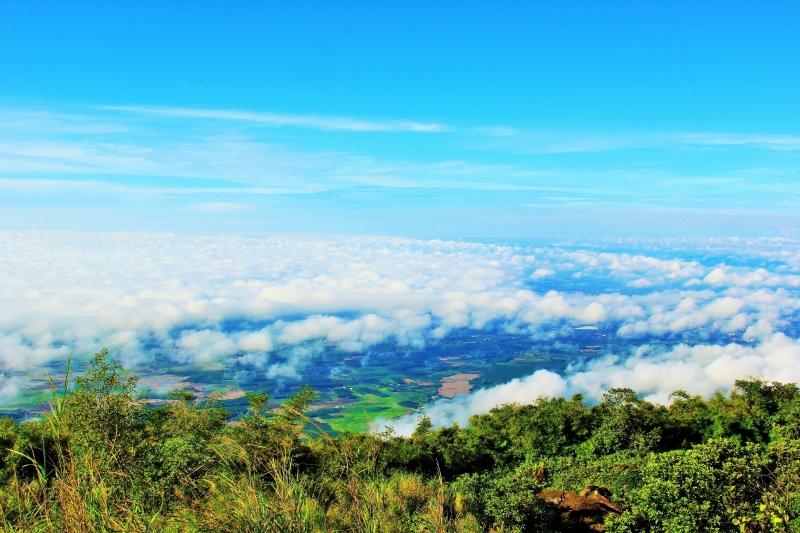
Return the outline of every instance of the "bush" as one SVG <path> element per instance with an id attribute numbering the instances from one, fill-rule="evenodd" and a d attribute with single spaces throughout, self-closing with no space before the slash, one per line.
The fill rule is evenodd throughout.
<path id="1" fill-rule="evenodd" d="M 678 450 L 652 455 L 642 469 L 642 483 L 629 495 L 629 508 L 617 519 L 611 521 L 609 532 L 666 531 L 678 533 L 735 531 L 739 529 L 734 517 L 753 513 L 762 495 L 760 488 L 766 481 L 766 463 L 758 446 L 751 444 L 743 446 L 732 440 L 724 439 L 713 439 L 686 450 Z"/>
<path id="2" fill-rule="evenodd" d="M 304 413 L 316 395 L 308 388 L 273 409 L 266 394 L 250 394 L 250 411 L 232 426 L 227 412 L 213 396 L 198 400 L 191 391 L 175 391 L 165 405 L 147 406 L 136 394 L 136 379 L 101 350 L 72 386 L 54 387 L 49 412 L 40 420 L 20 424 L 0 418 L 0 531 L 249 531 L 466 532 L 488 531 L 569 531 L 587 527 L 579 513 L 565 514 L 539 499 L 543 489 L 581 492 L 589 486 L 624 509 L 619 516 L 604 514 L 609 532 L 799 531 L 800 523 L 800 395 L 796 386 L 745 380 L 729 396 L 718 394 L 708 400 L 678 392 L 669 408 L 652 405 L 628 389 L 611 389 L 600 404 L 588 408 L 581 398 L 540 400 L 530 405 L 506 405 L 472 419 L 470 426 L 435 429 L 424 419 L 412 437 L 364 434 L 327 435 Z"/>
<path id="3" fill-rule="evenodd" d="M 543 487 L 534 479 L 524 472 L 510 471 L 495 471 L 489 473 L 465 474 L 458 477 L 451 485 L 453 500 L 462 513 L 469 513 L 475 516 L 485 529 L 496 528 L 518 531 L 548 531 L 556 522 L 556 515 L 537 496 Z"/>

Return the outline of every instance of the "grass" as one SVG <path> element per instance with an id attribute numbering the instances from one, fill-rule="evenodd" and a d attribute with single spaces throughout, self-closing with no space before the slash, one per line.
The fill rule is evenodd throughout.
<path id="1" fill-rule="evenodd" d="M 49 407 L 40 420 L 19 424 L 7 419 L 0 422 L 0 531 L 17 532 L 295 532 L 471 532 L 572 531 L 572 518 L 541 501 L 540 491 L 551 487 L 579 491 L 588 485 L 601 484 L 625 510 L 620 516 L 608 516 L 607 531 L 734 531 L 733 525 L 744 524 L 742 531 L 799 531 L 800 523 L 800 387 L 743 381 L 729 397 L 719 395 L 709 400 L 684 395 L 668 408 L 649 404 L 627 389 L 612 389 L 598 406 L 586 406 L 579 398 L 542 400 L 529 406 L 506 406 L 474 419 L 470 427 L 435 430 L 423 423 L 412 438 L 350 433 L 332 436 L 305 413 L 316 395 L 307 388 L 273 410 L 264 395 L 251 395 L 248 413 L 234 425 L 218 402 L 175 393 L 172 402 L 152 408 L 137 399 L 135 378 L 100 351 L 88 371 L 68 386 L 70 366 L 63 386 L 50 379 Z M 339 418 L 336 431 L 357 431 L 377 416 L 402 415 L 404 394 L 391 386 L 374 389 L 362 385 L 352 392 L 356 406 Z M 689 440 L 673 440 L 674 433 Z"/>

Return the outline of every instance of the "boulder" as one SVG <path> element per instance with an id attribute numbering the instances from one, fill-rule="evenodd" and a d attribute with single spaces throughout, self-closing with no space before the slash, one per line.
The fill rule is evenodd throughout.
<path id="1" fill-rule="evenodd" d="M 561 513 L 562 520 L 566 523 L 574 526 L 577 530 L 605 532 L 604 523 L 606 516 L 610 513 L 618 514 L 623 511 L 618 505 L 610 500 L 611 493 L 606 488 L 590 486 L 579 492 L 571 491 L 543 491 L 537 496 L 546 503 L 557 508 Z"/>

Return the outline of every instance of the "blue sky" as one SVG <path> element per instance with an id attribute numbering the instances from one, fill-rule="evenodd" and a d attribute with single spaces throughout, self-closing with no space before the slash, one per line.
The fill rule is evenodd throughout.
<path id="1" fill-rule="evenodd" d="M 487 238 L 800 235 L 800 9 L 796 2 L 667 2 L 318 2 L 140 2 L 29 2 L 5 3 L 0 18 L 0 229 L 143 230 L 242 233 L 377 233 L 420 237 Z"/>

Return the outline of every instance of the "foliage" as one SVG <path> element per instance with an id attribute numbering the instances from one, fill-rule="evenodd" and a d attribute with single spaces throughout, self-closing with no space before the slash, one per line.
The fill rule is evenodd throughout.
<path id="1" fill-rule="evenodd" d="M 686 450 L 676 450 L 652 455 L 641 470 L 642 483 L 629 497 L 630 507 L 613 524 L 611 531 L 669 531 L 689 533 L 699 531 L 733 531 L 735 525 L 732 519 L 738 515 L 752 513 L 754 504 L 760 499 L 759 488 L 762 484 L 765 473 L 765 464 L 757 444 L 739 445 L 735 440 L 713 439 Z"/>
<path id="2" fill-rule="evenodd" d="M 137 396 L 136 379 L 103 351 L 96 354 L 86 372 L 72 381 L 68 373 L 62 386 L 51 380 L 49 411 L 39 420 L 23 423 L 0 419 L 0 531 L 219 531 L 365 531 L 425 531 L 448 532 L 507 531 L 585 531 L 588 525 L 543 499 L 543 491 L 568 491 L 576 495 L 585 487 L 600 487 L 622 511 L 603 514 L 608 531 L 800 531 L 800 392 L 795 385 L 741 380 L 731 394 L 704 399 L 678 390 L 667 408 L 644 401 L 630 389 L 611 389 L 597 405 L 586 405 L 582 397 L 541 399 L 530 405 L 506 405 L 472 418 L 468 427 L 435 428 L 424 417 L 413 435 L 350 433 L 329 435 L 304 414 L 316 395 L 307 388 L 278 406 L 264 393 L 249 394 L 249 412 L 234 422 L 215 396 L 197 397 L 193 391 L 174 391 L 166 403 L 151 406 Z"/>
<path id="3" fill-rule="evenodd" d="M 460 499 L 462 512 L 469 512 L 476 516 L 480 524 L 486 529 L 493 526 L 514 531 L 542 531 L 554 525 L 556 517 L 537 496 L 543 486 L 522 469 L 515 471 L 495 471 L 480 473 L 463 474 L 452 483 L 451 488 L 455 495 L 455 499 Z"/>

